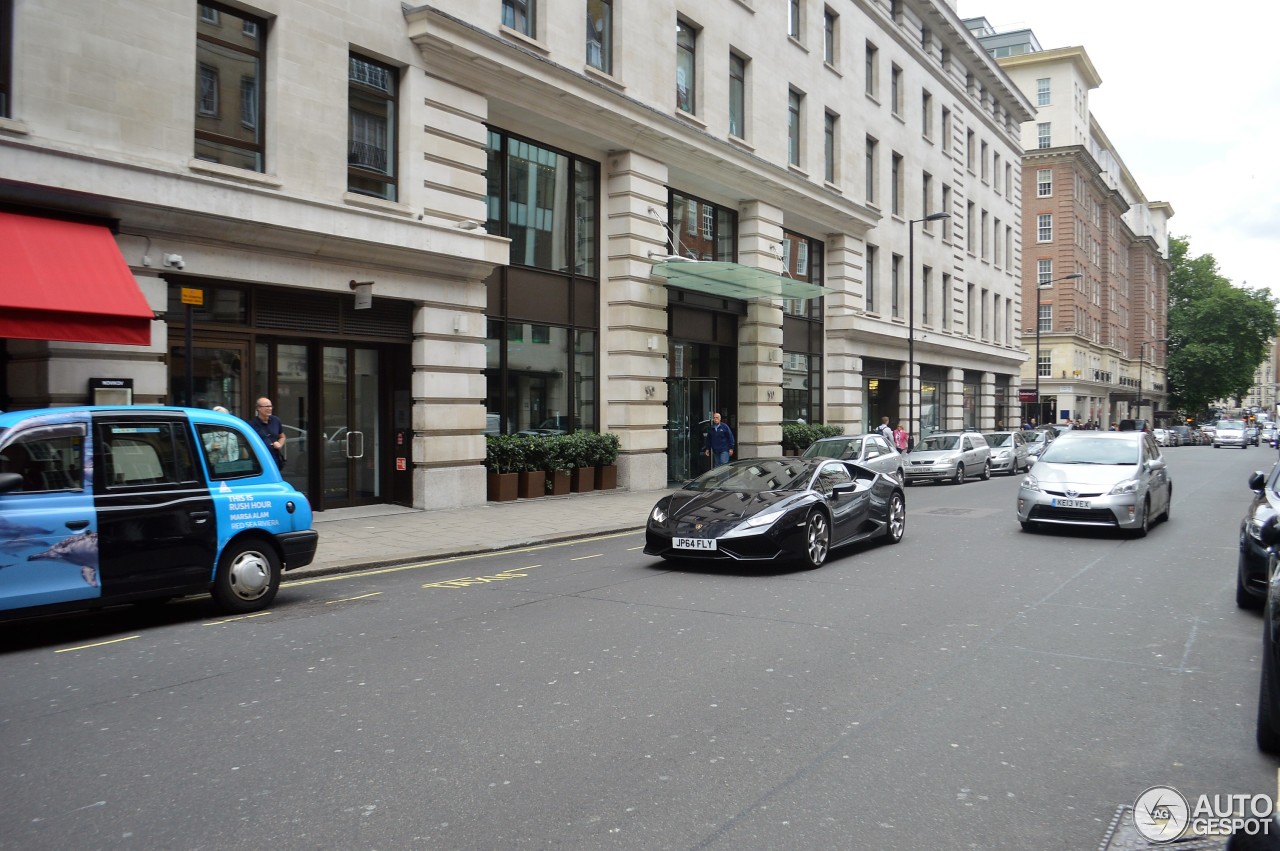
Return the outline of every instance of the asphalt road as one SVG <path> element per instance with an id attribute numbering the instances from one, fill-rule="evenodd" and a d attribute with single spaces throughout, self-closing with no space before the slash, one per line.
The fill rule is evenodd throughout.
<path id="1" fill-rule="evenodd" d="M 899 546 L 860 546 L 813 572 L 785 568 L 673 566 L 643 556 L 639 533 L 285 585 L 272 611 L 244 618 L 221 618 L 203 599 L 0 627 L 1 848 L 884 849 L 1098 849 L 1117 810 L 1153 784 L 1172 785 L 1187 795 L 1276 792 L 1277 763 L 1253 748 L 1261 618 L 1233 605 L 1236 538 L 1251 469 L 1268 466 L 1275 453 L 1186 447 L 1167 451 L 1175 486 L 1172 520 L 1141 541 L 1107 533 L 1023 534 L 1012 513 L 1018 478 L 908 488 L 908 534 Z"/>

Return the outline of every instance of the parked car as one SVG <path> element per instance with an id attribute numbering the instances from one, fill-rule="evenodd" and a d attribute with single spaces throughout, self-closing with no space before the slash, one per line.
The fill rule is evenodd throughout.
<path id="1" fill-rule="evenodd" d="M 1241 521 L 1239 532 L 1239 554 L 1237 564 L 1236 603 L 1240 608 L 1259 608 L 1267 594 L 1269 546 L 1263 542 L 1263 529 L 1269 521 L 1280 516 L 1280 462 L 1276 462 L 1267 474 L 1257 470 L 1248 478 L 1248 486 L 1253 495 Z"/>
<path id="2" fill-rule="evenodd" d="M 1057 438 L 1058 434 L 1053 428 L 1038 428 L 1023 432 L 1027 442 L 1029 455 L 1034 463 L 1049 444 Z"/>
<path id="3" fill-rule="evenodd" d="M 1280 518 L 1272 512 L 1256 530 L 1261 553 L 1265 556 L 1260 572 L 1264 578 L 1263 619 L 1263 641 L 1255 738 L 1258 749 L 1269 754 L 1280 754 L 1280 658 L 1280 573 L 1277 569 L 1277 550 L 1280 544 Z M 1273 478 L 1266 483 L 1268 490 L 1274 487 Z M 1261 473 L 1256 473 L 1253 478 L 1261 478 Z"/>
<path id="4" fill-rule="evenodd" d="M 906 482 L 910 484 L 928 481 L 948 481 L 955 484 L 962 484 L 967 477 L 977 476 L 989 481 L 992 472 L 990 458 L 991 450 L 982 434 L 975 432 L 939 432 L 926 437 L 907 454 Z"/>
<path id="5" fill-rule="evenodd" d="M 1256 426 L 1246 425 L 1245 430 L 1245 436 L 1246 442 L 1250 445 L 1255 446 L 1259 446 L 1259 430 Z"/>
<path id="6" fill-rule="evenodd" d="M 1172 482 L 1160 449 L 1150 435 L 1140 432 L 1078 431 L 1062 436 L 1048 447 L 1021 484 L 1016 503 L 1017 518 L 1026 531 L 1045 525 L 1071 525 L 1129 529 L 1138 537 L 1146 536 L 1154 518 L 1168 520 L 1171 506 Z"/>
<path id="7" fill-rule="evenodd" d="M 1199 435 L 1198 431 L 1194 431 L 1189 427 L 1185 425 L 1178 425 L 1169 429 L 1179 436 L 1177 445 L 1196 445 L 1199 441 Z"/>
<path id="8" fill-rule="evenodd" d="M 1161 428 L 1157 428 L 1152 431 L 1152 435 L 1159 446 L 1166 447 L 1176 445 L 1176 436 L 1169 430 Z"/>
<path id="9" fill-rule="evenodd" d="M 0 416 L 0 617 L 12 617 L 209 592 L 223 609 L 240 614 L 266 608 L 277 594 L 282 571 L 311 563 L 318 542 L 307 498 L 282 479 L 261 438 L 239 418 L 202 409 L 134 406 L 66 408 L 20 411 Z"/>
<path id="10" fill-rule="evenodd" d="M 1024 431 L 1019 429 L 984 433 L 984 437 L 991 451 L 991 472 L 996 473 L 1007 473 L 1012 475 L 1029 469 L 1031 464 L 1027 441 Z"/>
<path id="11" fill-rule="evenodd" d="M 1211 444 L 1215 435 L 1215 426 L 1211 423 L 1207 424 L 1202 424 L 1199 428 L 1202 444 Z"/>
<path id="12" fill-rule="evenodd" d="M 711 470 L 659 500 L 648 517 L 644 553 L 668 559 L 684 558 L 753 561 L 800 559 L 811 569 L 823 565 L 832 549 L 866 539 L 882 537 L 890 543 L 900 542 L 905 530 L 905 498 L 901 483 L 894 477 L 860 465 L 831 458 L 793 458 L 736 460 Z"/>
<path id="13" fill-rule="evenodd" d="M 1269 444 L 1274 448 L 1277 438 L 1277 428 L 1275 424 L 1268 422 L 1259 427 L 1259 442 Z"/>
<path id="14" fill-rule="evenodd" d="M 1249 445 L 1245 431 L 1245 423 L 1240 420 L 1224 420 L 1217 421 L 1214 428 L 1213 445 L 1215 449 L 1223 446 L 1230 447 L 1239 447 L 1246 450 Z"/>
<path id="15" fill-rule="evenodd" d="M 905 456 L 878 434 L 868 434 L 853 436 L 837 436 L 815 440 L 800 457 L 825 457 L 854 462 L 886 474 L 896 476 L 900 482 L 904 480 Z"/>

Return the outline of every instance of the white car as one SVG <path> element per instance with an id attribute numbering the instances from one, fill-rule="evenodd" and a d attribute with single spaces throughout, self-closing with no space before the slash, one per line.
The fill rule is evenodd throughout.
<path id="1" fill-rule="evenodd" d="M 925 438 L 907 454 L 906 482 L 910 484 L 926 481 L 946 481 L 960 485 L 967 477 L 978 476 L 985 481 L 990 479 L 992 470 L 990 457 L 991 451 L 983 435 L 975 432 L 934 433 Z"/>
<path id="2" fill-rule="evenodd" d="M 1222 446 L 1248 448 L 1250 442 L 1246 432 L 1246 424 L 1241 420 L 1219 420 L 1214 428 L 1213 445 L 1215 449 Z"/>
<path id="3" fill-rule="evenodd" d="M 1159 446 L 1166 447 L 1172 445 L 1176 445 L 1176 438 L 1171 434 L 1170 430 L 1164 429 L 1154 429 L 1152 435 Z"/>

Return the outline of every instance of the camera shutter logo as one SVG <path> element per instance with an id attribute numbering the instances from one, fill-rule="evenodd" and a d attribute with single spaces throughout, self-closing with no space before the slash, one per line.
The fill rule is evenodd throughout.
<path id="1" fill-rule="evenodd" d="M 1161 843 L 1171 842 L 1180 838 L 1186 830 L 1189 821 L 1190 811 L 1186 798 L 1174 788 L 1167 786 L 1153 786 L 1144 791 L 1136 800 L 1133 809 L 1133 818 L 1135 827 L 1142 836 L 1152 842 Z"/>

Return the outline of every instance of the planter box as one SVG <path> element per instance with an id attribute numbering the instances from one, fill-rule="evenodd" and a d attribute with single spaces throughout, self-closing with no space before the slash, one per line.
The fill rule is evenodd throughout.
<path id="1" fill-rule="evenodd" d="M 547 472 L 546 487 L 546 494 L 554 496 L 560 496 L 570 494 L 571 480 L 569 471 L 558 470 Z"/>
<path id="2" fill-rule="evenodd" d="M 618 470 L 617 465 L 605 465 L 596 467 L 596 485 L 597 489 L 604 490 L 615 489 L 617 485 Z"/>
<path id="3" fill-rule="evenodd" d="M 508 501 L 515 500 L 518 495 L 518 473 L 489 473 L 487 479 L 487 497 L 489 501 Z"/>
<path id="4" fill-rule="evenodd" d="M 518 494 L 520 498 L 534 498 L 546 495 L 546 471 L 526 471 L 518 474 Z"/>
<path id="5" fill-rule="evenodd" d="M 590 492 L 595 489 L 595 467 L 577 467 L 571 473 L 571 491 L 575 493 L 581 493 Z"/>

